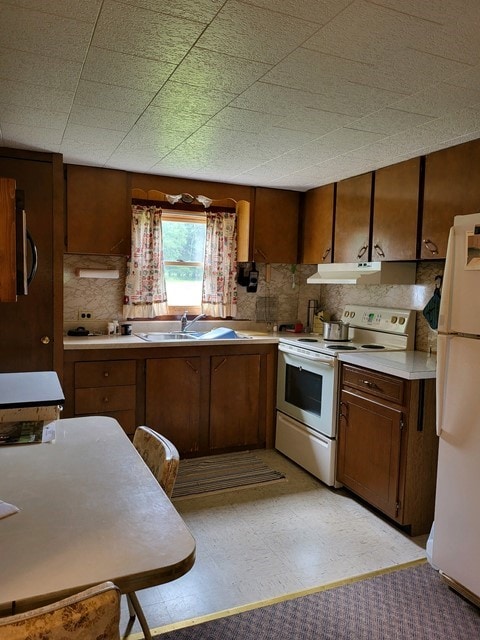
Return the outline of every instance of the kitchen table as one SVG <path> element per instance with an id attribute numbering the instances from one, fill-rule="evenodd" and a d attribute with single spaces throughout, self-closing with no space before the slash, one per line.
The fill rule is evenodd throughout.
<path id="1" fill-rule="evenodd" d="M 185 574 L 193 565 L 195 557 L 195 541 L 181 518 L 115 419 L 104 417 L 86 417 L 58 420 L 55 442 L 0 447 L 0 499 L 16 505 L 21 511 L 0 521 L 0 613 L 5 615 L 42 605 L 110 579 L 125 593 L 171 581 Z"/>

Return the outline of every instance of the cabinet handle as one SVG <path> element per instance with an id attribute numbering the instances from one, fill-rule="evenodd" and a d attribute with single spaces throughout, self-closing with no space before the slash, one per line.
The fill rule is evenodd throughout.
<path id="1" fill-rule="evenodd" d="M 438 248 L 436 244 L 432 241 L 429 239 L 424 239 L 423 242 L 424 246 L 434 255 L 438 254 Z"/>
<path id="2" fill-rule="evenodd" d="M 384 252 L 378 243 L 374 245 L 374 248 L 379 256 L 381 257 L 385 257 L 385 253 Z"/>
<path id="3" fill-rule="evenodd" d="M 104 377 L 109 377 L 109 373 L 108 371 L 104 371 Z"/>
<path id="4" fill-rule="evenodd" d="M 342 401 L 340 403 L 340 408 L 339 419 L 343 419 L 342 418 L 348 423 L 348 404 Z M 345 408 L 345 413 L 343 413 L 342 408 Z"/>
<path id="5" fill-rule="evenodd" d="M 109 401 L 109 397 L 104 397 L 103 400 L 104 403 L 108 403 Z"/>
<path id="6" fill-rule="evenodd" d="M 327 248 L 322 257 L 322 261 L 324 261 L 327 257 L 329 254 L 331 250 L 330 246 L 329 248 Z"/>
<path id="7" fill-rule="evenodd" d="M 198 373 L 198 369 L 188 360 L 185 360 L 185 363 L 196 373 Z"/>
<path id="8" fill-rule="evenodd" d="M 368 244 L 364 244 L 362 248 L 359 251 L 356 257 L 360 259 L 364 255 L 368 248 Z"/>
<path id="9" fill-rule="evenodd" d="M 377 389 L 378 387 L 374 382 L 367 380 L 362 380 L 361 382 L 369 388 L 373 389 Z"/>
<path id="10" fill-rule="evenodd" d="M 215 373 L 216 372 L 227 362 L 227 358 L 223 358 L 223 359 L 214 369 Z"/>
<path id="11" fill-rule="evenodd" d="M 41 339 L 41 343 L 47 345 L 50 343 L 50 339 L 49 336 L 43 336 Z"/>

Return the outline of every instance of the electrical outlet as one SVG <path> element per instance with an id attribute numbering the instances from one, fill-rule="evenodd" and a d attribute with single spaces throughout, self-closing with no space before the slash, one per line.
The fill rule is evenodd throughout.
<path id="1" fill-rule="evenodd" d="M 92 320 L 93 318 L 93 314 L 91 311 L 80 309 L 78 311 L 78 320 Z"/>

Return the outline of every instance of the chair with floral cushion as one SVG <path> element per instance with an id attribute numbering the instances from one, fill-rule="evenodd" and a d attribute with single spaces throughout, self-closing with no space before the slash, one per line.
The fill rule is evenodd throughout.
<path id="1" fill-rule="evenodd" d="M 133 440 L 133 444 L 169 498 L 171 497 L 178 471 L 179 463 L 179 453 L 173 443 L 163 436 L 152 429 L 145 426 L 141 426 L 136 429 Z"/>
<path id="2" fill-rule="evenodd" d="M 172 442 L 151 428 L 144 426 L 139 426 L 134 433 L 133 444 L 156 479 L 169 498 L 172 494 L 179 467 L 179 452 Z M 130 623 L 137 616 L 146 640 L 151 640 L 150 630 L 137 596 L 135 592 L 127 593 L 127 599 L 130 616 Z"/>
<path id="3" fill-rule="evenodd" d="M 49 605 L 29 611 L 4 618 L 0 618 L 0 639 L 5 640 L 65 640 L 119 640 L 120 636 L 119 628 L 120 616 L 120 590 L 111 582 L 105 582 L 98 585 Z"/>

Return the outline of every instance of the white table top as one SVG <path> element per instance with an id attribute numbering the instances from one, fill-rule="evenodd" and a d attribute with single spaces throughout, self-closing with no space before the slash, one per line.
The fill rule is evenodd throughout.
<path id="1" fill-rule="evenodd" d="M 192 567 L 195 557 L 195 541 L 181 518 L 115 419 L 103 417 L 86 417 L 58 420 L 55 443 L 0 446 L 0 499 L 20 507 L 19 513 L 0 520 L 0 609 L 5 609 L 13 601 L 26 600 L 17 609 L 31 608 L 110 579 L 124 592 L 142 589 L 178 578 Z"/>
<path id="2" fill-rule="evenodd" d="M 362 353 L 356 352 L 349 354 L 345 353 L 339 354 L 339 360 L 343 362 L 368 368 L 383 373 L 392 375 L 409 380 L 422 379 L 429 379 L 436 378 L 436 358 L 435 354 L 431 355 L 425 352 L 417 351 L 396 351 L 386 352 L 368 352 Z"/>

